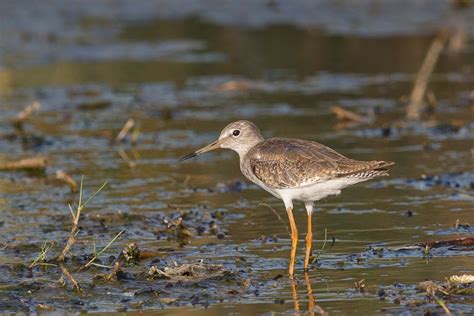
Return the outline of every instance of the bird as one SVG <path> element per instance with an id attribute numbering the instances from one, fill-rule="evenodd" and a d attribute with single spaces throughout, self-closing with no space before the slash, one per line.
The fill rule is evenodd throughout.
<path id="1" fill-rule="evenodd" d="M 291 246 L 288 273 L 292 277 L 294 273 L 296 251 L 298 240 L 298 233 L 293 214 L 293 201 L 300 201 L 304 203 L 307 213 L 307 226 L 304 270 L 308 271 L 312 242 L 312 215 L 315 202 L 331 195 L 338 195 L 343 188 L 381 176 L 388 176 L 388 167 L 395 163 L 390 161 L 361 161 L 348 158 L 328 147 L 315 141 L 287 138 L 271 138 L 265 139 L 257 126 L 248 120 L 240 120 L 229 124 L 221 131 L 217 140 L 183 157 L 179 161 L 181 162 L 209 151 L 221 148 L 234 150 L 239 156 L 241 172 L 246 178 L 277 198 L 283 201 L 288 216 L 291 232 Z"/>

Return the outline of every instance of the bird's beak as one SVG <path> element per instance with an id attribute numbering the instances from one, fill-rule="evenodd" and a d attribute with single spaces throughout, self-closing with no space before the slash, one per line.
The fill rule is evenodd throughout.
<path id="1" fill-rule="evenodd" d="M 197 150 L 194 152 L 184 156 L 183 157 L 179 159 L 179 162 L 185 161 L 186 160 L 197 156 L 203 153 L 216 149 L 220 148 L 221 142 L 220 140 L 216 140 L 210 144 Z"/>

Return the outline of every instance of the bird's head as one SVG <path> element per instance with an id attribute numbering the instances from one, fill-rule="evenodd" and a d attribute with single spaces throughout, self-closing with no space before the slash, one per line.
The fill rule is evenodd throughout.
<path id="1" fill-rule="evenodd" d="M 181 158 L 180 162 L 194 157 L 200 154 L 219 148 L 226 148 L 231 149 L 237 152 L 241 158 L 248 152 L 248 150 L 260 142 L 264 140 L 258 127 L 252 122 L 245 120 L 241 120 L 229 124 L 222 130 L 218 139 L 210 144 L 195 151 Z"/>

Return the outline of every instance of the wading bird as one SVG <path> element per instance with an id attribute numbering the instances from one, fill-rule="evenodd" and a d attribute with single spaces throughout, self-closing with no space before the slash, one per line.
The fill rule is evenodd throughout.
<path id="1" fill-rule="evenodd" d="M 222 130 L 218 139 L 210 144 L 196 151 L 181 158 L 180 162 L 209 151 L 220 148 L 226 148 L 231 149 L 238 153 L 240 160 L 240 169 L 245 177 L 276 197 L 283 200 L 288 216 L 291 230 L 291 247 L 289 269 L 290 277 L 294 274 L 295 257 L 298 238 L 298 234 L 293 215 L 293 199 L 304 202 L 308 216 L 304 268 L 307 272 L 311 253 L 312 237 L 312 215 L 314 202 L 330 195 L 337 195 L 345 187 L 380 176 L 387 176 L 387 167 L 393 165 L 393 162 L 383 161 L 359 161 L 347 158 L 328 147 L 316 142 L 306 140 L 283 138 L 276 138 L 264 139 L 260 131 L 254 123 L 245 120 L 241 120 L 229 124 Z"/>

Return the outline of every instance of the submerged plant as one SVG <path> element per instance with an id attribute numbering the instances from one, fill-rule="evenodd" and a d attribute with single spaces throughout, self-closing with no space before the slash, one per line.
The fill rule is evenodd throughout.
<path id="1" fill-rule="evenodd" d="M 327 243 L 327 228 L 325 228 L 325 232 L 323 244 L 319 251 L 318 252 L 314 257 L 311 263 L 313 264 L 317 262 L 320 256 L 324 251 L 325 247 Z"/>

